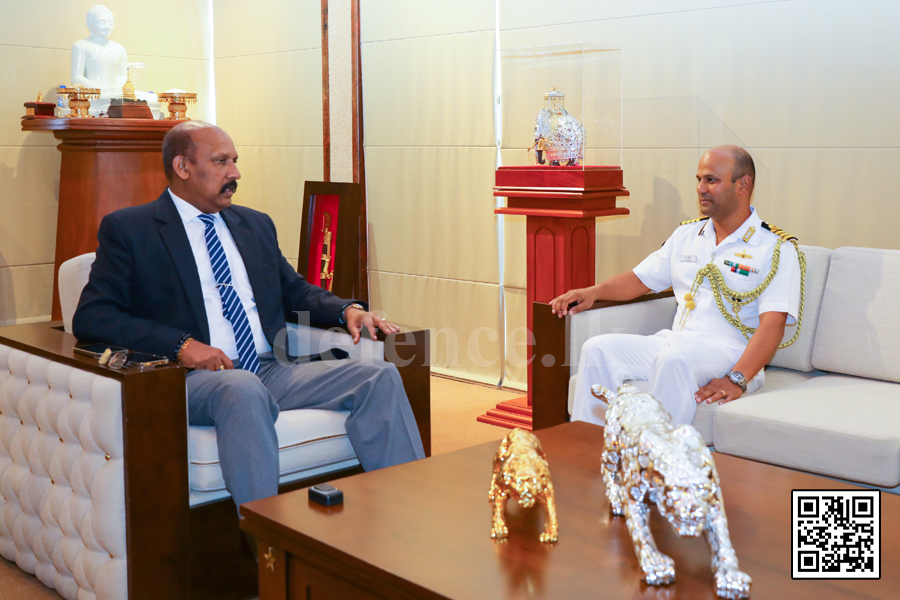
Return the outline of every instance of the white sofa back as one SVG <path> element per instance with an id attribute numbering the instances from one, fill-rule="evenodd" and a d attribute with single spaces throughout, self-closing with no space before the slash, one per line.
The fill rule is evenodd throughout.
<path id="1" fill-rule="evenodd" d="M 95 253 L 86 253 L 66 261 L 60 266 L 58 277 L 58 285 L 64 329 L 67 333 L 72 333 L 72 325 L 73 317 L 80 299 L 81 294 L 88 281 L 92 265 L 95 259 Z"/>
<path id="2" fill-rule="evenodd" d="M 800 336 L 791 346 L 778 350 L 768 365 L 805 372 L 813 372 L 812 356 L 820 308 L 829 271 L 832 251 L 826 248 L 800 245 L 800 249 L 806 257 L 807 265 L 805 284 L 805 298 L 801 331 Z M 796 326 L 787 326 L 782 342 L 788 341 L 796 332 Z"/>
<path id="3" fill-rule="evenodd" d="M 821 370 L 900 383 L 900 304 L 897 299 L 900 294 L 900 251 L 865 248 L 843 247 L 833 252 L 817 325 L 812 360 L 814 367 Z"/>

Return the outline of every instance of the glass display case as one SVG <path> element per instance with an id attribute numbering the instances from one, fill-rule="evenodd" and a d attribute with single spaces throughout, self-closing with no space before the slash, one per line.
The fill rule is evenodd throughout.
<path id="1" fill-rule="evenodd" d="M 500 64 L 501 93 L 499 98 L 504 166 L 557 166 L 569 168 L 592 166 L 620 166 L 622 161 L 621 50 L 581 42 L 575 43 L 510 49 L 501 51 Z"/>

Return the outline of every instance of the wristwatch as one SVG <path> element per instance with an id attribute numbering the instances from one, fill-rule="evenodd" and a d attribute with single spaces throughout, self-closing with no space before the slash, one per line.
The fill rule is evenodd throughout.
<path id="1" fill-rule="evenodd" d="M 730 371 L 726 376 L 731 382 L 740 387 L 743 393 L 745 393 L 747 389 L 747 382 L 744 374 L 738 371 Z"/>
<path id="2" fill-rule="evenodd" d="M 341 324 L 346 324 L 346 317 L 345 319 L 346 310 L 350 308 L 355 308 L 362 311 L 366 312 L 366 308 L 360 303 L 352 302 L 354 303 L 349 303 L 342 308 L 340 320 Z"/>

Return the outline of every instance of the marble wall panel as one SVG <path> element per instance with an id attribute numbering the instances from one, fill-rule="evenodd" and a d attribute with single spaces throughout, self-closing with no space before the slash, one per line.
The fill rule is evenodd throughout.
<path id="1" fill-rule="evenodd" d="M 321 0 L 260 0 L 249 6 L 246 2 L 235 0 L 215 0 L 214 8 L 215 59 L 319 48 L 321 52 Z M 285 72 L 285 78 L 292 77 L 291 73 Z"/>
<path id="2" fill-rule="evenodd" d="M 504 293 L 506 312 L 506 351 L 504 387 L 509 387 L 522 390 L 527 390 L 527 354 L 528 350 L 527 345 L 532 338 L 527 331 L 527 313 L 526 290 L 506 287 Z"/>
<path id="3" fill-rule="evenodd" d="M 323 146 L 321 50 L 309 49 L 248 56 L 221 58 L 215 61 L 217 107 L 217 123 L 231 135 L 237 145 L 292 146 Z"/>
<path id="4" fill-rule="evenodd" d="M 380 0 L 376 2 L 360 2 L 361 38 L 363 42 L 382 41 L 465 33 L 476 31 L 495 30 L 495 3 L 482 0 L 460 0 L 452 2 L 422 2 L 418 0 Z"/>
<path id="5" fill-rule="evenodd" d="M 367 43 L 362 45 L 365 139 L 367 147 L 382 146 L 493 146 L 493 63 L 494 35 L 492 31 Z"/>
<path id="6" fill-rule="evenodd" d="M 492 192 L 494 173 L 494 149 L 465 147 L 370 147 L 366 151 L 369 230 L 369 267 L 374 270 L 498 284 L 498 263 L 496 221 Z"/>
<path id="7" fill-rule="evenodd" d="M 370 271 L 370 302 L 372 309 L 405 328 L 416 329 L 431 328 L 431 359 L 432 371 L 493 384 L 499 382 L 501 363 L 501 322 L 499 306 L 499 285 L 373 271 Z"/>
<path id="8" fill-rule="evenodd" d="M 499 25 L 502 30 L 506 30 L 589 21 L 622 20 L 640 17 L 665 17 L 672 14 L 697 12 L 750 4 L 770 4 L 773 0 L 681 0 L 677 3 L 670 0 L 631 0 L 627 3 L 614 0 L 562 0 L 551 5 L 537 0 L 499 0 Z"/>
<path id="9" fill-rule="evenodd" d="M 900 5 L 882 1 L 854 5 L 800 0 L 793 2 L 747 3 L 708 10 L 675 11 L 623 19 L 607 19 L 500 31 L 502 48 L 583 42 L 622 49 L 623 139 L 624 147 L 677 148 L 733 143 L 746 146 L 798 148 L 809 147 L 896 147 L 900 141 L 900 115 L 892 108 L 900 87 L 900 80 L 885 75 L 895 70 L 900 41 L 891 31 L 900 14 Z"/>
<path id="10" fill-rule="evenodd" d="M 212 2 L 185 2 L 177 0 L 158 0 L 151 5 L 139 2 L 107 2 L 115 17 L 115 27 L 111 39 L 124 46 L 129 55 L 134 54 L 200 59 L 205 58 L 205 49 L 210 31 Z M 8 1 L 3 3 L 4 18 L 0 22 L 0 44 L 39 48 L 70 49 L 75 41 L 86 38 L 89 34 L 86 24 L 86 14 L 95 2 L 74 3 L 69 0 L 47 0 L 39 4 Z"/>
<path id="11" fill-rule="evenodd" d="M 21 131 L 21 118 L 25 113 L 24 103 L 35 100 L 40 91 L 46 100 L 52 102 L 56 100 L 55 87 L 69 81 L 70 57 L 68 50 L 46 48 L 24 47 L 4 44 L 4 40 L 0 36 L 0 146 L 49 146 L 55 148 L 58 142 L 50 132 L 28 133 Z"/>
<path id="12" fill-rule="evenodd" d="M 51 309 L 51 303 L 53 276 L 53 265 L 49 264 L 12 267 L 0 266 L 0 326 L 39 321 L 49 320 Z"/>

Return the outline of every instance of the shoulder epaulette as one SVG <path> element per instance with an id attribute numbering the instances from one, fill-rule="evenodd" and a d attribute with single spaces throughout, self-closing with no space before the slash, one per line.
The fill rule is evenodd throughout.
<path id="1" fill-rule="evenodd" d="M 793 241 L 799 241 L 797 237 L 789 234 L 777 226 L 771 225 L 765 222 L 761 222 L 762 227 L 770 231 L 781 238 L 784 242 Z"/>
<path id="2" fill-rule="evenodd" d="M 704 221 L 709 219 L 709 217 L 704 217 L 700 218 L 689 220 L 684 221 L 680 223 L 680 226 L 699 222 Z"/>

